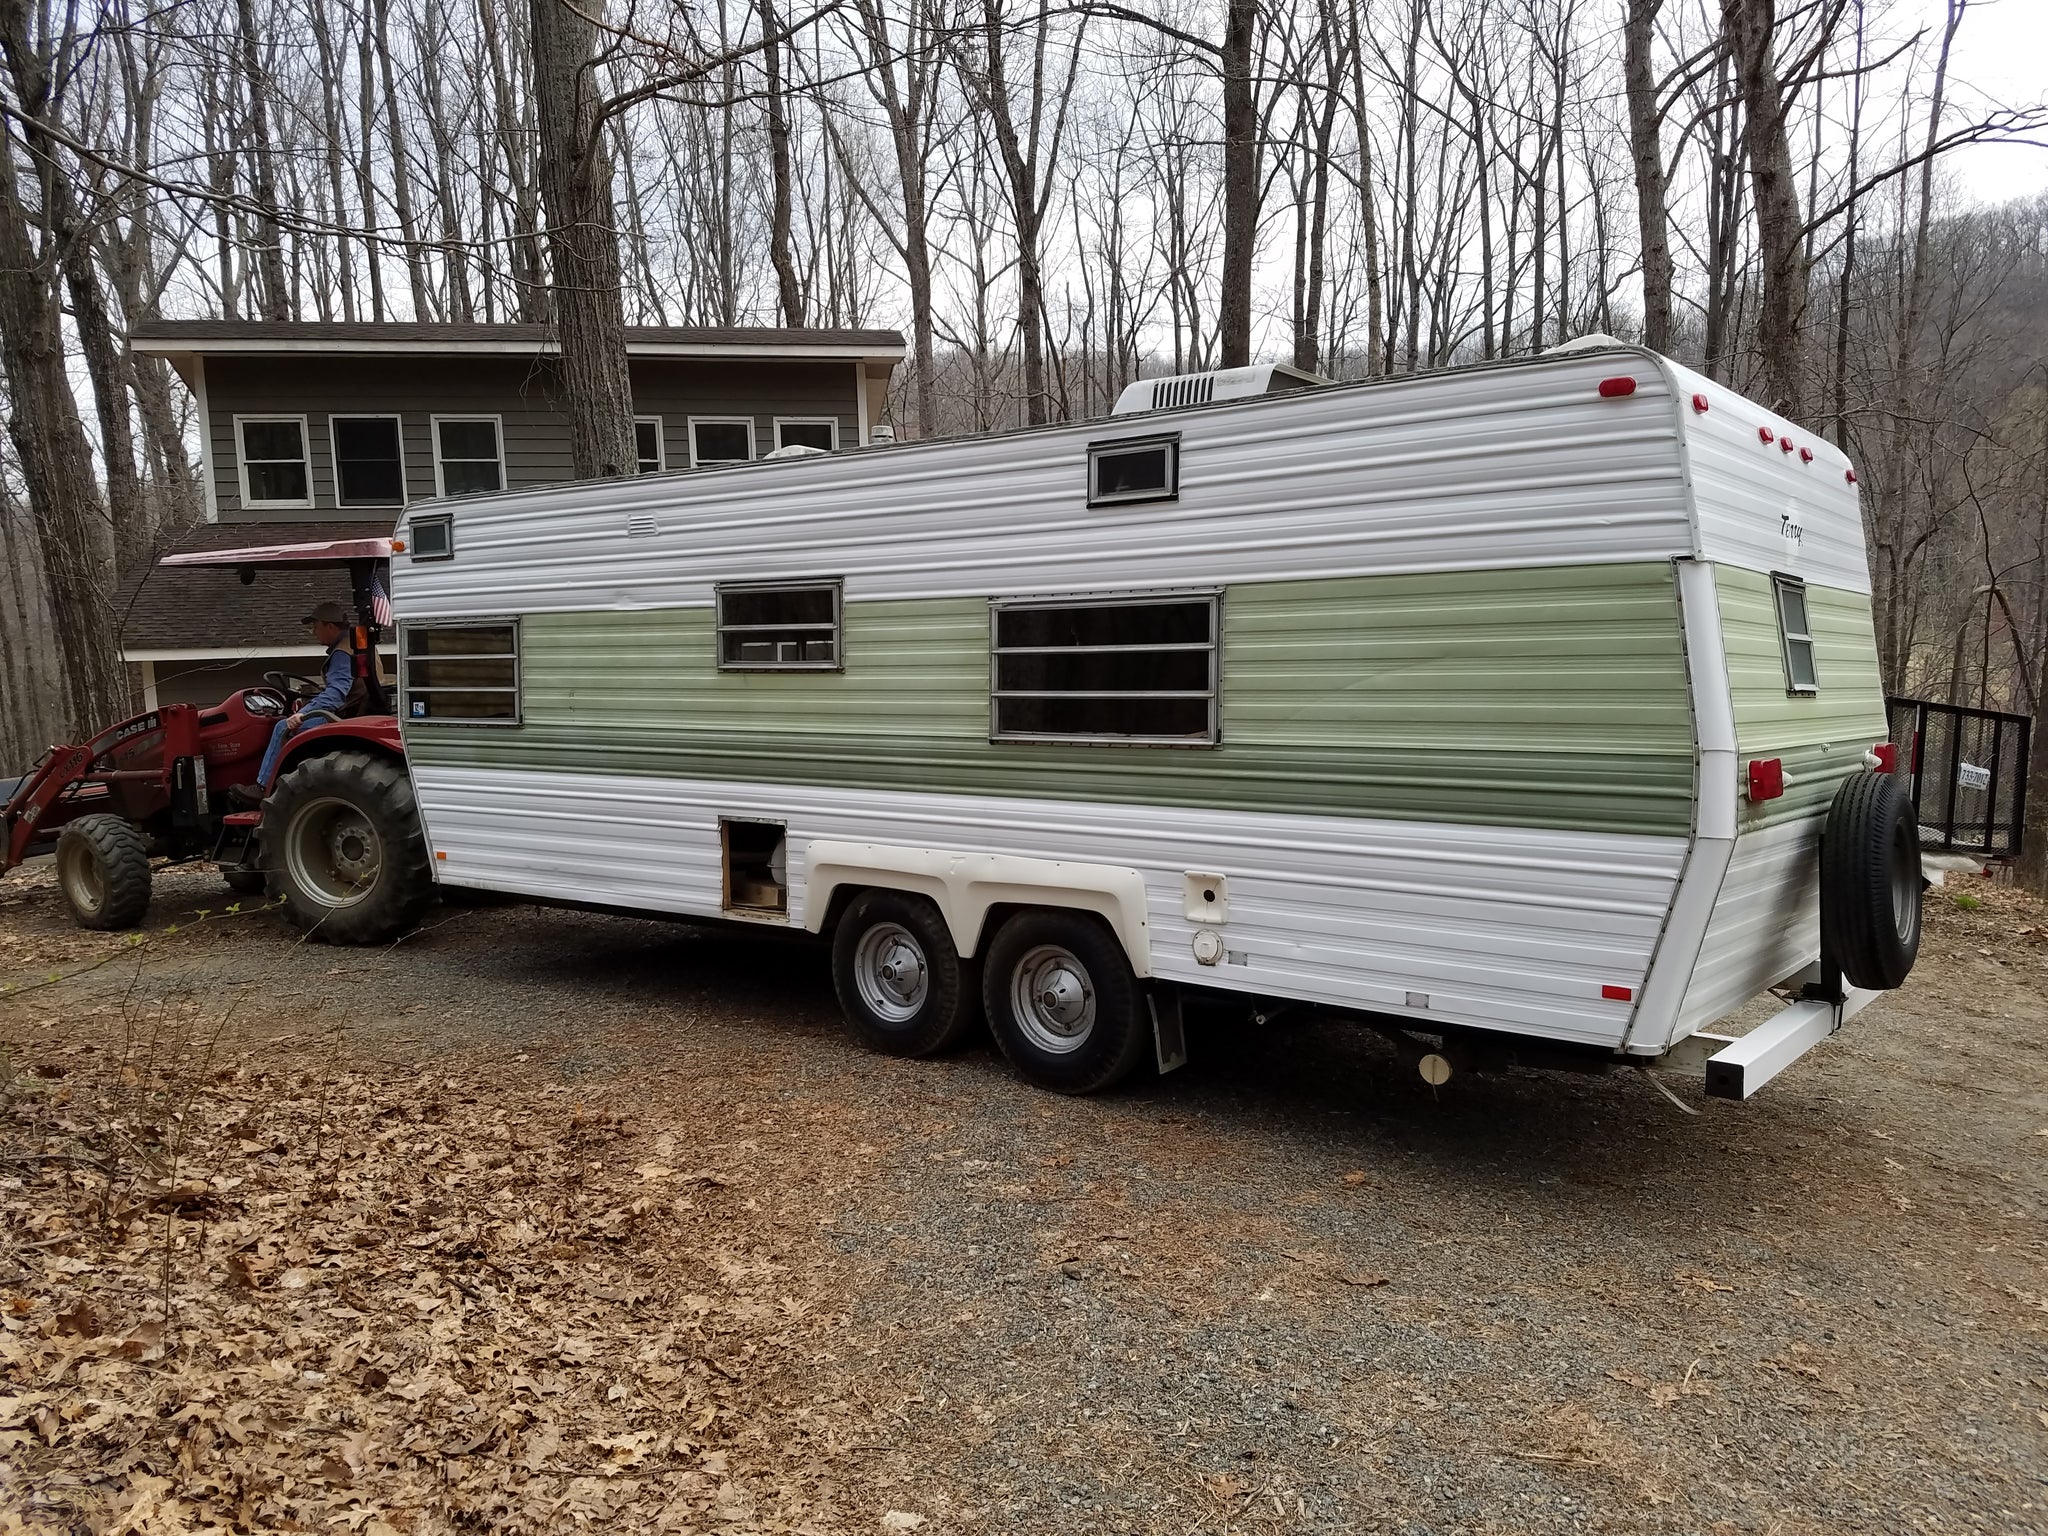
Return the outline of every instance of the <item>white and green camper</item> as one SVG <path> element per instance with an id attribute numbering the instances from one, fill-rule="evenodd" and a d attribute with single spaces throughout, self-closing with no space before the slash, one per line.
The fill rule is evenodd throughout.
<path id="1" fill-rule="evenodd" d="M 1426 1076 L 1490 1045 L 1597 1061 L 1706 1065 L 1710 1091 L 1744 1097 L 1907 973 L 1917 946 L 1921 881 L 1914 823 L 1891 776 L 1854 470 L 1827 442 L 1655 354 L 1601 340 L 1530 360 L 1347 385 L 1312 385 L 1283 368 L 1139 382 L 1111 418 L 1029 431 L 418 503 L 393 541 L 405 747 L 439 881 L 541 899 L 829 934 L 842 1005 L 865 1040 L 903 1055 L 943 1048 L 981 1015 L 1024 1076 L 1072 1092 L 1107 1086 L 1151 1053 L 1173 1065 L 1186 991 L 1342 1011 L 1411 1037 Z M 1702 1032 L 1772 989 L 1787 1007 L 1739 1040 Z"/>

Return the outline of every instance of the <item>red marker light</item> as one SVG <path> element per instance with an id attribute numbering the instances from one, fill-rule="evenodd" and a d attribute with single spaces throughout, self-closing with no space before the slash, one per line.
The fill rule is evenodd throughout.
<path id="1" fill-rule="evenodd" d="M 1785 786 L 1782 760 L 1778 759 L 1750 760 L 1747 766 L 1748 780 L 1748 798 L 1754 802 L 1783 797 Z"/>
<path id="2" fill-rule="evenodd" d="M 1602 398 L 1618 398 L 1630 396 L 1635 392 L 1637 385 L 1635 378 L 1624 376 L 1605 379 L 1601 381 L 1598 392 Z"/>
<path id="3" fill-rule="evenodd" d="M 1692 409 L 1697 413 L 1704 414 L 1710 410 L 1709 399 L 1703 393 L 1694 393 L 1691 398 Z"/>
<path id="4" fill-rule="evenodd" d="M 1804 463 L 1811 463 L 1814 457 L 1812 452 L 1809 448 L 1801 448 L 1799 451 L 1800 460 Z"/>
<path id="5" fill-rule="evenodd" d="M 1630 987 L 1608 984 L 1604 984 L 1601 989 L 1601 997 L 1606 1000 L 1626 1002 L 1632 1000 L 1633 993 Z"/>
<path id="6" fill-rule="evenodd" d="M 1786 438 L 1780 440 L 1780 446 L 1782 451 L 1789 454 L 1795 450 L 1795 445 L 1792 439 Z"/>
<path id="7" fill-rule="evenodd" d="M 1849 469 L 1845 471 L 1845 479 L 1847 483 L 1853 485 L 1858 483 L 1858 477 L 1853 469 Z"/>
<path id="8" fill-rule="evenodd" d="M 1759 441 L 1767 445 L 1775 441 L 1775 435 L 1772 429 L 1767 426 L 1758 428 Z"/>
<path id="9" fill-rule="evenodd" d="M 1896 763 L 1897 749 L 1894 743 L 1888 741 L 1874 744 L 1871 752 L 1879 761 L 1879 765 L 1875 772 L 1890 774 L 1896 772 Z"/>

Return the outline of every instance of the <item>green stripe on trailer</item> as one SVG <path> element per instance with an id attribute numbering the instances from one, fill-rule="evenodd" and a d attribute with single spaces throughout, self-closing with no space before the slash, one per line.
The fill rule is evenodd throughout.
<path id="1" fill-rule="evenodd" d="M 1668 564 L 1639 564 L 1353 578 L 1232 586 L 1223 599 L 1221 746 L 1176 747 L 989 742 L 989 605 L 979 598 L 846 603 L 842 673 L 718 672 L 710 609 L 530 615 L 522 620 L 523 725 L 511 729 L 411 723 L 407 747 L 420 763 L 1098 801 L 1676 835 L 1692 825 L 1693 746 L 1675 586 Z"/>
<path id="2" fill-rule="evenodd" d="M 1863 752 L 1889 736 L 1869 596 L 1818 586 L 1805 589 L 1819 690 L 1811 694 L 1789 693 L 1771 577 L 1724 565 L 1716 568 L 1716 583 L 1740 759 L 1779 758 L 1787 780 L 1783 797 L 1753 806 L 1744 799 L 1740 830 L 1750 831 L 1825 812 L 1842 778 L 1863 768 Z"/>

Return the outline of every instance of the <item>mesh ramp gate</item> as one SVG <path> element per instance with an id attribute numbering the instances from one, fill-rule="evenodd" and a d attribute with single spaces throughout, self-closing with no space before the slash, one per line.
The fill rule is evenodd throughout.
<path id="1" fill-rule="evenodd" d="M 2012 858 L 2020 852 L 2029 762 L 2030 721 L 2026 716 L 1897 697 L 1887 699 L 1890 729 L 1897 765 L 1914 802 L 1922 849 L 1971 855 L 1987 860 Z"/>

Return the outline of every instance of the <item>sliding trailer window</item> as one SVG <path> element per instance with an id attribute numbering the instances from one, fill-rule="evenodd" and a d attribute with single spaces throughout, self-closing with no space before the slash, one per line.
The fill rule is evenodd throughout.
<path id="1" fill-rule="evenodd" d="M 404 720 L 484 725 L 517 725 L 520 721 L 520 677 L 519 628 L 516 619 L 408 624 L 401 628 L 402 711 Z"/>
<path id="2" fill-rule="evenodd" d="M 1218 704 L 1220 595 L 1212 592 L 1139 597 L 1083 597 L 1057 600 L 999 601 L 992 603 L 991 737 L 1000 741 L 1072 741 L 1172 745 L 1213 745 L 1221 738 Z"/>
<path id="3" fill-rule="evenodd" d="M 1143 438 L 1094 443 L 1089 446 L 1088 504 L 1092 507 L 1178 500 L 1179 442 L 1178 433 Z"/>
<path id="4" fill-rule="evenodd" d="M 718 664 L 721 670 L 758 671 L 823 671 L 841 669 L 842 587 L 838 580 L 794 583 L 720 585 L 717 589 Z"/>
<path id="5" fill-rule="evenodd" d="M 1796 695 L 1810 695 L 1819 692 L 1814 643 L 1811 634 L 1805 583 L 1795 577 L 1775 573 L 1772 579 L 1788 693 Z"/>

